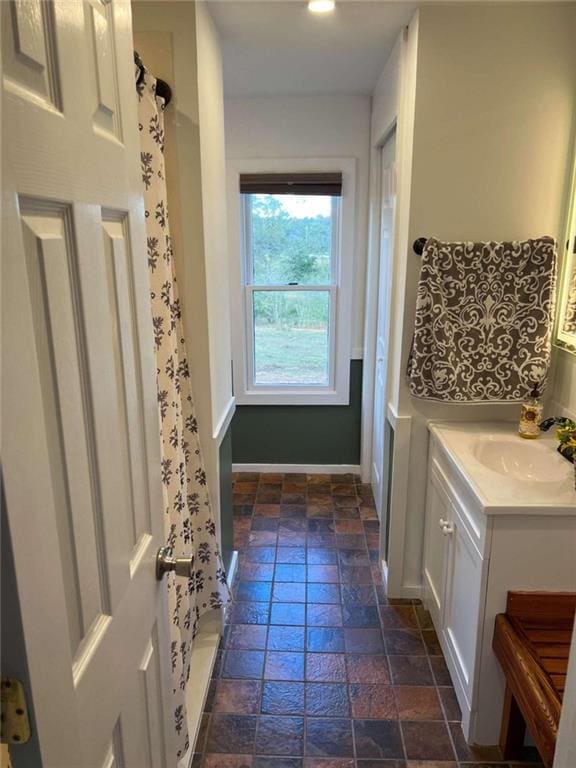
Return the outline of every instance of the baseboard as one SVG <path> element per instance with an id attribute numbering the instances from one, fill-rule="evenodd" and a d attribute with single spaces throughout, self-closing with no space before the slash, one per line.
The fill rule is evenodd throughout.
<path id="1" fill-rule="evenodd" d="M 233 472 L 284 473 L 325 474 L 360 474 L 360 464 L 262 464 L 240 463 L 231 465 Z"/>
<path id="2" fill-rule="evenodd" d="M 185 695 L 190 745 L 188 752 L 182 757 L 178 764 L 178 768 L 191 768 L 194 755 L 196 742 L 200 728 L 202 716 L 220 640 L 220 632 L 200 632 L 194 642 L 191 655 L 191 672 Z"/>

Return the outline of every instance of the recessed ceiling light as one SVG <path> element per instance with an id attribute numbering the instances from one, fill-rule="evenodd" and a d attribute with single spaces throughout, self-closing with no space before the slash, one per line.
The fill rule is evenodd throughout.
<path id="1" fill-rule="evenodd" d="M 319 14 L 323 14 L 328 13 L 333 11 L 335 7 L 335 0 L 309 0 L 308 5 L 308 10 L 313 13 Z"/>

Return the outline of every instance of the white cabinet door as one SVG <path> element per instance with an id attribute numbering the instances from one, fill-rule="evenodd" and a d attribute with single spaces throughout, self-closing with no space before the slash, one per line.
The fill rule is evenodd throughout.
<path id="1" fill-rule="evenodd" d="M 155 554 L 163 539 L 158 423 L 133 58 L 129 1 L 17 0 L 1 3 L 3 78 L 3 251 L 2 274 L 3 338 L 2 399 L 3 479 L 30 678 L 32 700 L 43 768 L 160 768 L 174 765 L 161 682 L 170 680 L 164 588 L 155 580 Z"/>
<path id="2" fill-rule="evenodd" d="M 452 675 L 456 674 L 459 684 L 455 687 L 461 689 L 470 705 L 474 678 L 479 631 L 479 615 L 482 590 L 483 562 L 480 554 L 474 545 L 463 520 L 455 506 L 453 506 L 449 526 L 444 529 L 449 542 L 447 555 L 444 598 L 444 613 L 441 631 L 448 654 L 447 661 Z"/>
<path id="3" fill-rule="evenodd" d="M 451 511 L 450 501 L 439 475 L 431 462 L 429 466 L 426 511 L 424 561 L 423 575 L 425 599 L 437 631 L 441 631 L 443 616 L 445 585 L 445 577 L 447 546 L 447 537 L 444 530 L 446 525 L 450 523 Z"/>

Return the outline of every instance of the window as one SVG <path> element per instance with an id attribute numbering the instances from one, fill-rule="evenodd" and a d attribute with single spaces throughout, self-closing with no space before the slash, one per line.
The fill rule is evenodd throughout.
<path id="1" fill-rule="evenodd" d="M 240 294 L 241 331 L 238 335 L 240 343 L 235 345 L 235 394 L 238 403 L 300 404 L 348 402 L 349 350 L 349 323 L 343 328 L 349 303 L 348 289 L 343 289 L 343 260 L 345 253 L 342 247 L 342 201 L 343 175 L 341 171 L 305 173 L 240 173 Z"/>

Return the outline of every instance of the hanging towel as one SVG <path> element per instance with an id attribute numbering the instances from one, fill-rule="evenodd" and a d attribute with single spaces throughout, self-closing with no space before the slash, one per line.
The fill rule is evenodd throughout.
<path id="1" fill-rule="evenodd" d="M 192 643 L 197 633 L 199 619 L 204 613 L 219 609 L 230 601 L 230 594 L 219 548 L 215 522 L 213 517 L 195 413 L 185 338 L 171 244 L 165 179 L 163 101 L 156 93 L 156 80 L 147 69 L 138 85 L 142 175 L 144 194 L 148 258 L 157 378 L 157 389 L 161 451 L 161 476 L 163 489 L 165 537 L 171 554 L 178 556 L 193 554 L 192 576 L 188 579 L 178 578 L 171 572 L 165 576 L 170 616 L 170 636 L 173 692 L 172 711 L 175 744 L 178 758 L 184 755 L 189 746 L 185 700 L 185 689 L 189 680 Z"/>
<path id="2" fill-rule="evenodd" d="M 407 370 L 407 381 L 411 394 L 418 398 L 461 403 L 501 403 L 522 401 L 535 385 L 543 392 L 549 371 L 556 274 L 556 243 L 550 236 L 536 239 L 510 242 L 441 242 L 431 237 L 425 245 L 418 288 L 414 334 Z"/>

